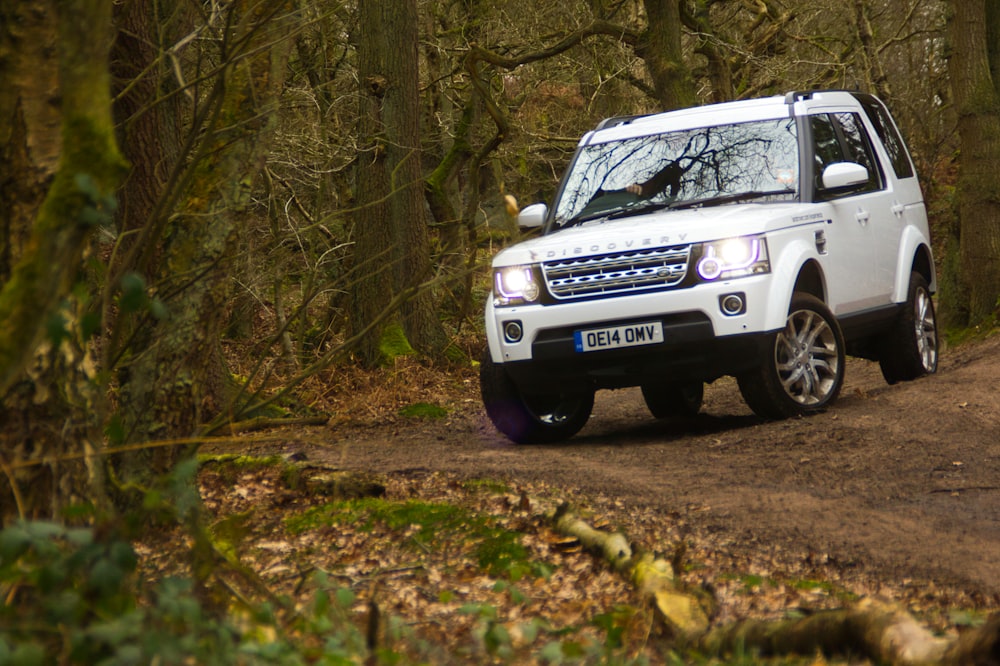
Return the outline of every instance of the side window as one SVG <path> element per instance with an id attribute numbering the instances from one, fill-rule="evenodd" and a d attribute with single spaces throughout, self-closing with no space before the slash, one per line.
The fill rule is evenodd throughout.
<path id="1" fill-rule="evenodd" d="M 901 179 L 913 177 L 914 171 L 904 142 L 885 107 L 873 99 L 869 100 L 861 99 L 862 103 L 874 127 L 878 136 L 889 155 L 896 176 Z"/>
<path id="2" fill-rule="evenodd" d="M 844 161 L 843 151 L 834 126 L 828 115 L 816 115 L 811 117 L 813 144 L 816 166 L 817 179 L 821 175 L 824 168 L 834 163 Z"/>
<path id="3" fill-rule="evenodd" d="M 874 156 L 870 140 L 858 116 L 851 113 L 837 113 L 810 116 L 815 164 L 816 189 L 818 198 L 826 199 L 847 194 L 854 194 L 881 189 L 883 180 L 879 164 Z M 824 192 L 822 185 L 822 171 L 829 165 L 838 162 L 855 162 L 868 168 L 869 181 L 847 192 Z"/>
<path id="4" fill-rule="evenodd" d="M 847 160 L 858 163 L 866 167 L 869 172 L 869 179 L 867 187 L 860 188 L 864 191 L 871 191 L 881 189 L 883 180 L 880 165 L 876 158 L 868 135 L 858 114 L 848 113 L 833 114 L 835 119 L 841 128 L 845 144 L 845 152 Z"/>

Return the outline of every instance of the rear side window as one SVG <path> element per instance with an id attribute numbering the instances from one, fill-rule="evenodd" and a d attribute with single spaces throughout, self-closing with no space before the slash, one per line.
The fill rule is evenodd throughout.
<path id="1" fill-rule="evenodd" d="M 904 142 L 884 105 L 872 98 L 860 99 L 860 100 L 882 143 L 889 155 L 896 177 L 902 179 L 914 176 L 914 171 Z"/>

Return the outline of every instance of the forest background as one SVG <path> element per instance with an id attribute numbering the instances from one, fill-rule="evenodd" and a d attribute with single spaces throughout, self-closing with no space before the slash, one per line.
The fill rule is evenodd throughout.
<path id="1" fill-rule="evenodd" d="M 519 0 L 218 0 L 162 2 L 151 0 L 1 0 L 0 19 L 0 457 L 3 520 L 51 518 L 90 525 L 149 508 L 151 493 L 164 495 L 204 440 L 286 412 L 314 415 L 339 368 L 379 368 L 399 353 L 415 353 L 428 364 L 469 366 L 479 355 L 490 255 L 519 236 L 511 214 L 515 202 L 549 201 L 580 136 L 603 118 L 800 90 L 839 88 L 875 93 L 889 105 L 913 151 L 931 217 L 941 288 L 938 300 L 943 322 L 952 329 L 996 326 L 1000 279 L 1000 1 L 852 0 L 827 6 L 793 0 L 583 0 L 543 4 Z M 198 535 L 198 510 L 177 508 L 177 519 Z"/>

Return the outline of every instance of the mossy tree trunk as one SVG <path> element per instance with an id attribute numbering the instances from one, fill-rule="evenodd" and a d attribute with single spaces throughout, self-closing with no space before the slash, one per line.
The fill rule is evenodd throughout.
<path id="1" fill-rule="evenodd" d="M 93 457 L 102 444 L 100 426 L 93 415 L 102 411 L 103 394 L 98 387 L 77 312 L 77 297 L 71 297 L 94 228 L 109 223 L 114 206 L 113 194 L 124 172 L 124 163 L 115 144 L 111 111 L 108 53 L 111 40 L 111 0 L 65 0 L 58 3 L 4 3 L 0 41 L 0 66 L 14 77 L 6 79 L 0 107 L 7 121 L 2 137 L 3 153 L 15 159 L 4 174 L 4 195 L 14 213 L 5 228 L 5 256 L 10 262 L 9 275 L 0 292 L 0 395 L 4 400 L 0 418 L 0 450 L 7 482 L 0 495 L 0 518 L 57 516 L 71 504 L 104 504 L 102 468 Z M 36 204 L 56 158 L 55 172 L 40 207 Z M 53 77 L 50 49 L 58 54 L 57 76 Z"/>
<path id="2" fill-rule="evenodd" d="M 961 157 L 958 188 L 960 278 L 955 309 L 968 315 L 967 326 L 992 320 L 997 314 L 1000 297 L 1000 181 L 996 176 L 996 166 L 1000 161 L 1000 72 L 996 66 L 1000 55 L 1000 43 L 988 37 L 1000 34 L 1000 0 L 952 1 L 948 32 L 951 45 L 949 68 L 958 117 Z"/>
<path id="3" fill-rule="evenodd" d="M 232 15 L 221 48 L 226 64 L 209 99 L 213 106 L 187 180 L 184 199 L 164 230 L 161 263 L 156 274 L 157 294 L 168 313 L 137 338 L 122 391 L 122 409 L 126 435 L 134 442 L 197 437 L 201 425 L 227 408 L 227 375 L 221 355 L 220 338 L 226 322 L 231 256 L 237 231 L 236 223 L 250 203 L 251 183 L 262 169 L 274 134 L 279 97 L 287 68 L 292 22 L 287 1 L 271 0 L 263 3 L 239 2 L 231 4 Z M 144 487 L 192 452 L 194 447 L 153 447 L 116 458 L 116 471 L 123 482 Z"/>
<path id="4" fill-rule="evenodd" d="M 5 82 L 0 88 L 0 285 L 9 278 L 28 241 L 35 218 L 57 168 L 61 146 L 61 119 L 58 106 L 49 102 L 59 97 L 58 61 L 46 55 L 56 49 L 57 33 L 52 2 L 0 2 L 0 81 Z"/>

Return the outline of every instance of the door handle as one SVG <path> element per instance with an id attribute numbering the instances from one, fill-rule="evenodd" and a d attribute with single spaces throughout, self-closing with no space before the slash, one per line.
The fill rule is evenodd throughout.
<path id="1" fill-rule="evenodd" d="M 901 217 L 905 211 L 905 206 L 897 201 L 894 201 L 891 207 L 892 213 L 897 217 Z"/>
<path id="2" fill-rule="evenodd" d="M 862 225 L 866 225 L 869 220 L 870 216 L 869 212 L 864 209 L 859 207 L 855 215 L 856 220 Z"/>

